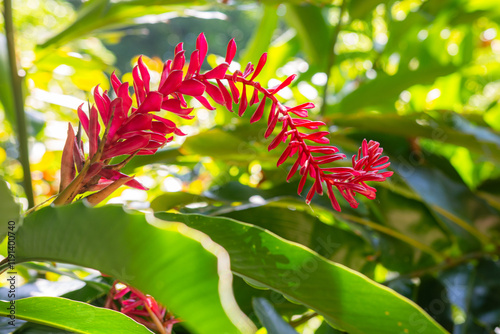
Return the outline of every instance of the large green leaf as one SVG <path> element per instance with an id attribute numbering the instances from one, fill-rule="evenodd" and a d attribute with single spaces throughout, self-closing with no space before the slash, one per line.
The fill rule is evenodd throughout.
<path id="1" fill-rule="evenodd" d="M 300 243 L 327 258 L 361 272 L 368 276 L 372 276 L 375 264 L 373 260 L 378 258 L 386 268 L 396 271 L 407 272 L 438 263 L 444 258 L 443 251 L 449 248 L 450 240 L 426 206 L 416 199 L 409 199 L 382 188 L 378 198 L 383 198 L 376 203 L 368 202 L 366 207 L 363 203 L 355 210 L 342 202 L 343 209 L 342 213 L 332 213 L 330 200 L 325 196 L 317 196 L 309 206 L 296 193 L 297 184 L 293 182 L 275 186 L 269 189 L 261 189 L 244 186 L 236 182 L 229 182 L 206 193 L 207 197 L 227 201 L 232 204 L 217 206 L 208 206 L 195 212 L 184 209 L 184 213 L 198 213 L 230 217 L 265 228 L 288 240 Z M 152 202 L 162 203 L 162 195 Z M 155 206 L 157 212 L 162 206 Z"/>
<path id="2" fill-rule="evenodd" d="M 90 208 L 79 202 L 74 204 L 57 208 L 47 207 L 29 215 L 17 233 L 16 256 L 17 262 L 48 260 L 75 264 L 96 269 L 153 296 L 185 321 L 185 326 L 197 333 L 213 333 L 223 328 L 229 333 L 247 333 L 253 331 L 253 326 L 238 308 L 233 296 L 231 286 L 232 277 L 227 253 L 205 235 L 180 223 L 158 224 L 152 216 L 149 222 L 143 213 L 125 212 L 120 206 L 108 206 L 100 208 Z"/>
<path id="3" fill-rule="evenodd" d="M 0 241 L 3 240 L 9 231 L 13 231 L 21 225 L 20 217 L 20 206 L 14 199 L 12 194 L 5 181 L 0 176 L 0 211 L 2 214 L 2 221 L 0 227 Z"/>
<path id="4" fill-rule="evenodd" d="M 58 297 L 32 297 L 28 298 L 16 300 L 14 305 L 15 309 L 15 318 L 41 324 L 77 333 L 96 334 L 107 334 L 112 333 L 129 334 L 140 334 L 153 333 L 144 326 L 136 322 L 127 316 L 123 314 L 113 310 L 96 307 L 88 304 Z M 10 315 L 10 311 L 11 303 L 7 301 L 0 301 L 0 315 L 7 317 Z"/>
<path id="5" fill-rule="evenodd" d="M 314 216 L 302 211 L 270 206 L 262 206 L 258 207 L 224 213 L 224 216 L 256 225 L 271 231 L 284 238 L 301 244 L 317 252 L 326 258 L 345 265 L 351 268 L 368 274 L 374 270 L 374 263 L 367 260 L 369 255 L 373 255 L 374 251 L 367 241 L 353 232 L 338 226 L 327 225 Z"/>
<path id="6" fill-rule="evenodd" d="M 225 218 L 216 218 L 198 215 L 185 215 L 166 213 L 155 213 L 158 218 L 169 221 L 180 221 L 207 234 L 229 252 L 233 272 L 256 285 L 276 290 L 291 300 L 301 303 L 323 315 L 328 321 L 350 333 L 385 333 L 413 332 L 424 331 L 428 334 L 447 332 L 414 303 L 391 290 L 342 265 L 331 262 L 303 246 L 285 240 L 278 236 L 259 227 Z"/>

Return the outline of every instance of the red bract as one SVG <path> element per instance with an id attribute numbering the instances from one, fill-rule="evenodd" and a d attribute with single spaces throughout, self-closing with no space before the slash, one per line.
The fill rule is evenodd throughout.
<path id="1" fill-rule="evenodd" d="M 160 333 L 171 334 L 173 325 L 181 321 L 180 319 L 177 319 L 162 306 L 158 304 L 154 298 L 148 295 L 145 295 L 136 289 L 128 286 L 119 287 L 119 282 L 115 280 L 106 300 L 104 307 L 118 311 L 125 314 L 136 321 L 151 329 Z"/>

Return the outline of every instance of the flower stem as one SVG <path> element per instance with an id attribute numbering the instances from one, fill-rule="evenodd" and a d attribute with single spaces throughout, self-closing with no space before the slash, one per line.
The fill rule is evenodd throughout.
<path id="1" fill-rule="evenodd" d="M 21 78 L 18 73 L 16 58 L 12 12 L 12 0 L 4 0 L 4 9 L 5 29 L 9 58 L 9 62 L 11 73 L 11 80 L 17 124 L 17 134 L 19 146 L 19 159 L 23 169 L 24 181 L 23 179 L 25 194 L 28 201 L 28 207 L 30 208 L 34 206 L 34 199 L 30 167 L 29 159 L 28 138 L 25 113 L 24 110 L 24 103 L 21 84 Z"/>
<path id="2" fill-rule="evenodd" d="M 148 305 L 147 302 L 144 302 L 144 306 L 149 314 L 151 318 L 155 324 L 160 334 L 167 334 L 167 333 L 164 328 L 162 323 L 154 313 Z"/>
<path id="3" fill-rule="evenodd" d="M 91 165 L 91 161 L 87 160 L 84 166 L 76 178 L 62 191 L 60 193 L 56 199 L 54 200 L 53 205 L 57 206 L 71 203 L 78 194 L 82 186 L 82 183 Z"/>

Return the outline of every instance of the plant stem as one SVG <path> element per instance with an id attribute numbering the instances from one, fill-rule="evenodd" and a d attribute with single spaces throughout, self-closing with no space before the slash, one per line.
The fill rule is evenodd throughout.
<path id="1" fill-rule="evenodd" d="M 460 265 L 471 261 L 476 260 L 491 258 L 498 258 L 500 255 L 500 249 L 492 252 L 483 252 L 481 251 L 465 254 L 459 257 L 454 258 L 450 258 L 436 265 L 414 271 L 407 274 L 397 276 L 397 277 L 385 281 L 383 284 L 387 284 L 398 279 L 405 278 L 413 278 L 420 277 L 426 274 L 431 273 L 439 272 L 453 268 Z"/>
<path id="2" fill-rule="evenodd" d="M 26 216 L 30 214 L 35 211 L 43 205 L 50 201 L 60 195 L 59 194 L 59 193 L 50 197 L 44 201 L 40 203 L 35 206 L 32 207 L 28 210 L 25 213 Z"/>
<path id="3" fill-rule="evenodd" d="M 315 312 L 311 312 L 313 313 L 305 314 L 300 318 L 296 320 L 290 321 L 289 324 L 294 328 L 299 326 L 307 322 L 311 319 L 318 316 L 318 313 Z"/>
<path id="4" fill-rule="evenodd" d="M 337 55 L 334 50 L 338 39 L 338 37 L 342 27 L 342 17 L 344 13 L 346 8 L 347 0 L 343 0 L 340 7 L 339 20 L 333 31 L 329 49 L 330 53 L 326 69 L 327 80 L 323 92 L 323 99 L 320 111 L 321 116 L 325 113 L 326 109 L 330 76 L 331 69 L 335 63 Z"/>
<path id="5" fill-rule="evenodd" d="M 343 219 L 363 225 L 400 240 L 434 257 L 438 261 L 442 261 L 445 259 L 444 256 L 430 247 L 401 233 L 397 231 L 382 225 L 376 223 L 353 215 L 342 213 L 336 213 L 335 215 Z"/>
<path id="6" fill-rule="evenodd" d="M 34 200 L 31 175 L 29 159 L 28 142 L 28 138 L 24 108 L 24 102 L 22 93 L 21 78 L 18 73 L 16 58 L 12 12 L 12 0 L 4 0 L 4 10 L 5 28 L 11 75 L 11 80 L 14 97 L 14 103 L 17 122 L 17 134 L 19 146 L 19 159 L 23 169 L 25 194 L 28 201 L 28 207 L 30 208 L 34 206 Z"/>
<path id="7" fill-rule="evenodd" d="M 430 205 L 431 208 L 465 230 L 482 242 L 483 245 L 495 244 L 493 240 L 488 236 L 480 232 L 476 227 L 472 225 L 448 211 L 444 209 L 437 205 Z"/>
<path id="8" fill-rule="evenodd" d="M 4 259 L 0 261 L 0 274 L 1 274 L 6 271 L 9 267 L 9 259 L 10 258 L 6 257 Z"/>

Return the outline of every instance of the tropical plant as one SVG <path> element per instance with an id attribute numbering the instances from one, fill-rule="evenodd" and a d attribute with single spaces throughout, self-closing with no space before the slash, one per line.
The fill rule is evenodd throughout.
<path id="1" fill-rule="evenodd" d="M 498 9 L 487 2 L 352 1 L 248 5 L 155 1 L 89 1 L 79 6 L 76 1 L 18 1 L 4 1 L 6 48 L 0 58 L 0 99 L 3 110 L 0 193 L 5 222 L 0 232 L 3 242 L 5 278 L 0 311 L 2 333 L 76 332 L 81 333 L 262 333 L 493 333 L 500 327 L 499 272 L 500 199 L 497 186 L 500 139 L 497 107 Z M 155 49 L 161 29 L 167 27 L 171 60 L 165 62 L 130 43 L 130 34 L 144 22 L 160 21 L 177 15 L 194 16 L 145 27 L 156 36 L 148 42 Z M 216 37 L 218 24 L 226 30 L 234 16 L 237 27 L 256 26 L 251 38 L 234 33 L 227 47 Z M 140 53 L 131 69 L 112 66 Z M 236 53 L 236 41 L 247 41 L 245 51 Z M 181 38 L 172 38 L 181 30 L 190 32 Z M 218 18 L 206 25 L 201 17 Z M 19 151 L 9 142 L 16 136 Z M 143 44 L 144 36 L 131 43 Z M 207 39 L 215 51 L 209 54 Z"/>

